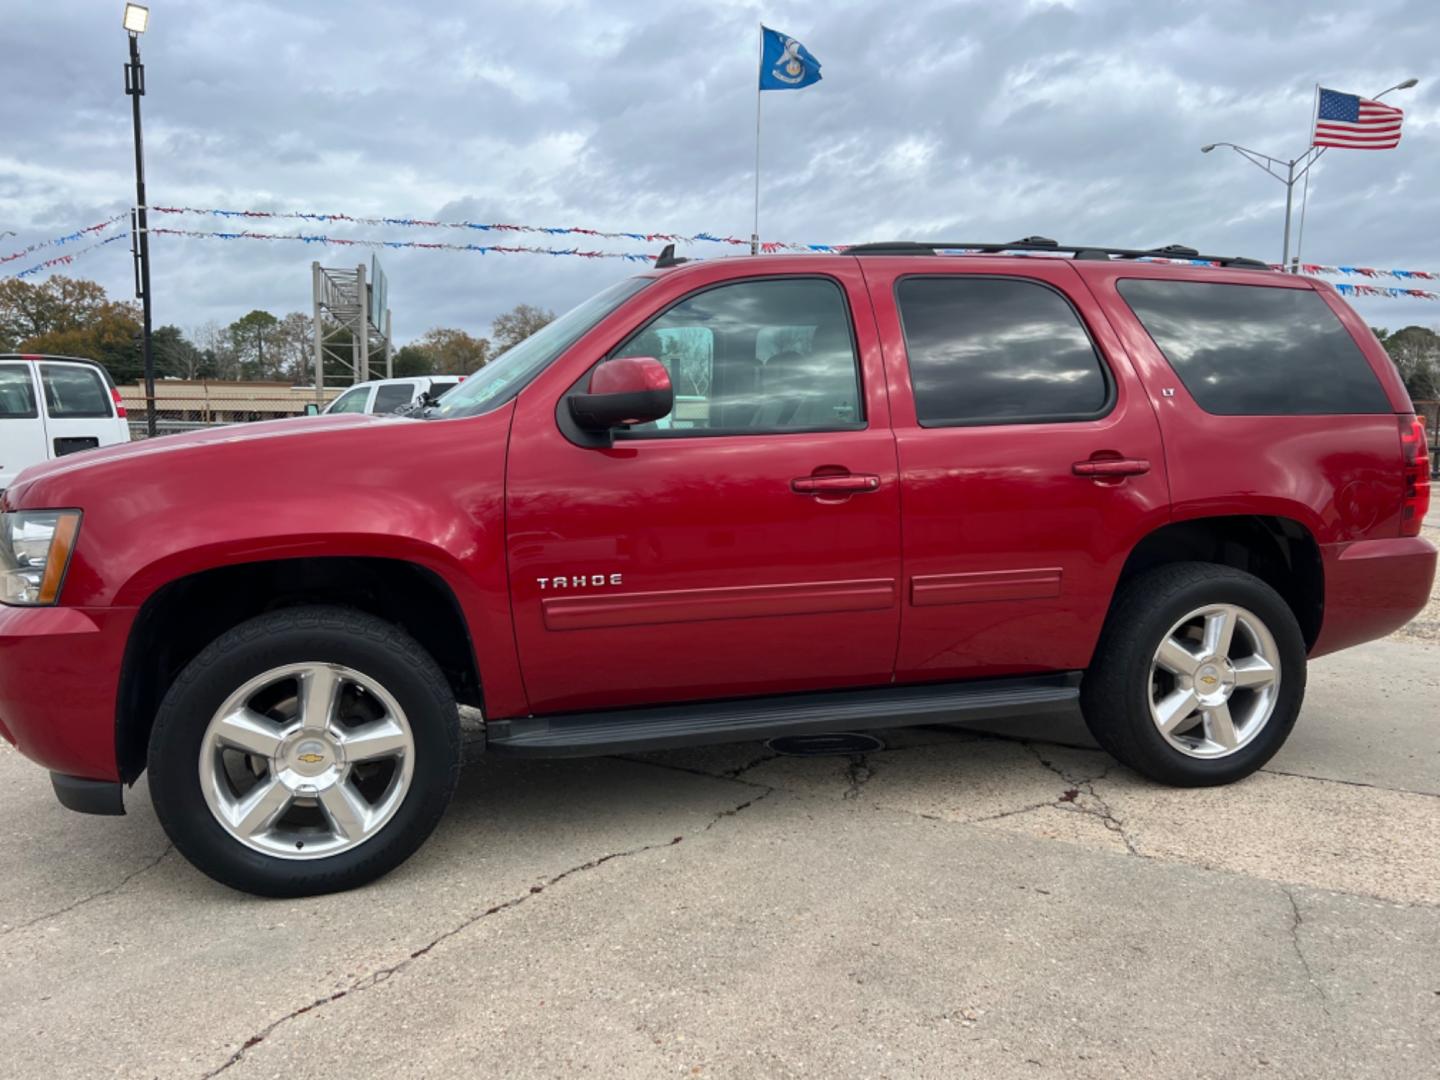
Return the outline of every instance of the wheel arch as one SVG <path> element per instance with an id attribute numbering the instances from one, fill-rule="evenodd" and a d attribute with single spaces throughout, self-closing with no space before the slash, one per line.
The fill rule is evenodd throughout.
<path id="1" fill-rule="evenodd" d="M 116 759 L 122 780 L 132 783 L 144 769 L 150 733 L 160 701 L 178 673 L 213 640 L 241 621 L 266 612 L 308 604 L 326 604 L 364 611 L 402 627 L 436 660 L 460 703 L 483 708 L 484 702 L 477 652 L 460 600 L 447 580 L 433 568 L 406 559 L 368 556 L 326 556 L 281 558 L 231 564 L 198 571 L 173 579 L 153 591 L 140 606 L 126 646 L 116 704 Z"/>
<path id="2" fill-rule="evenodd" d="M 1116 585 L 1116 595 L 1128 580 L 1158 566 L 1176 562 L 1208 562 L 1229 566 L 1255 575 L 1275 589 L 1291 608 L 1301 629 L 1307 652 L 1313 649 L 1320 634 L 1324 612 L 1324 572 L 1319 546 L 1310 528 L 1294 518 L 1275 515 L 1236 514 L 1199 517 L 1173 521 L 1146 534 L 1131 548 Z"/>

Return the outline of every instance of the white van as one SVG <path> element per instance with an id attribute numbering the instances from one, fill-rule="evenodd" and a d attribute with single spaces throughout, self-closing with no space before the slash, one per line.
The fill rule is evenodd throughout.
<path id="1" fill-rule="evenodd" d="M 464 375 L 436 375 L 416 377 L 374 380 L 357 384 L 347 390 L 335 399 L 322 411 L 326 414 L 347 413 L 391 413 L 402 407 L 417 403 L 424 393 L 437 398 L 463 381 Z"/>
<path id="2" fill-rule="evenodd" d="M 56 356 L 0 354 L 0 492 L 9 486 L 17 473 L 28 466 L 81 451 L 130 441 L 130 434 L 124 405 L 107 371 L 95 361 Z"/>

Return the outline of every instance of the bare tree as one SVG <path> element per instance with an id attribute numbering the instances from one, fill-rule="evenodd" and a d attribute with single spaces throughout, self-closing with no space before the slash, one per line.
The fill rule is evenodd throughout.
<path id="1" fill-rule="evenodd" d="M 277 352 L 279 374 L 296 385 L 308 385 L 314 382 L 314 365 L 313 317 L 301 312 L 292 312 L 282 318 L 274 332 L 274 342 Z"/>
<path id="2" fill-rule="evenodd" d="M 492 325 L 492 344 L 497 353 L 505 351 L 529 337 L 555 319 L 555 312 L 522 303 L 496 318 Z"/>
<path id="3" fill-rule="evenodd" d="M 201 353 L 201 369 L 197 376 L 203 378 L 234 379 L 239 377 L 239 358 L 232 344 L 227 330 L 212 319 L 192 329 L 189 336 Z"/>

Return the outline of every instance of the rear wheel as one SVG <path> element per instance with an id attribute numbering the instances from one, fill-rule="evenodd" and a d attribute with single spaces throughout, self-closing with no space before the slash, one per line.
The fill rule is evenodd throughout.
<path id="1" fill-rule="evenodd" d="M 1305 644 L 1294 614 L 1278 593 L 1258 578 L 1230 567 L 1197 562 L 1166 565 L 1131 579 L 1116 599 L 1081 690 L 1085 720 L 1096 740 L 1117 759 L 1151 779 L 1183 787 L 1229 783 L 1255 772 L 1274 755 L 1291 732 L 1303 699 L 1306 674 Z"/>
<path id="2" fill-rule="evenodd" d="M 436 825 L 453 791 L 460 762 L 458 714 L 451 690 L 432 658 L 402 630 L 373 617 L 341 608 L 292 608 L 247 621 L 218 639 L 184 670 L 161 705 L 150 745 L 150 785 L 158 817 L 178 849 L 202 871 L 236 889 L 271 896 L 307 895 L 352 888 L 385 874 L 416 850 Z"/>

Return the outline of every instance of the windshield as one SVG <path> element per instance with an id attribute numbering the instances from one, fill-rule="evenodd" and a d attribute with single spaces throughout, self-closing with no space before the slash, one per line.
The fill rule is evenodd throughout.
<path id="1" fill-rule="evenodd" d="M 637 277 L 624 280 L 597 294 L 552 322 L 490 362 L 446 394 L 431 414 L 435 418 L 455 418 L 480 414 L 509 399 L 589 330 L 624 302 L 652 282 L 653 278 Z"/>

